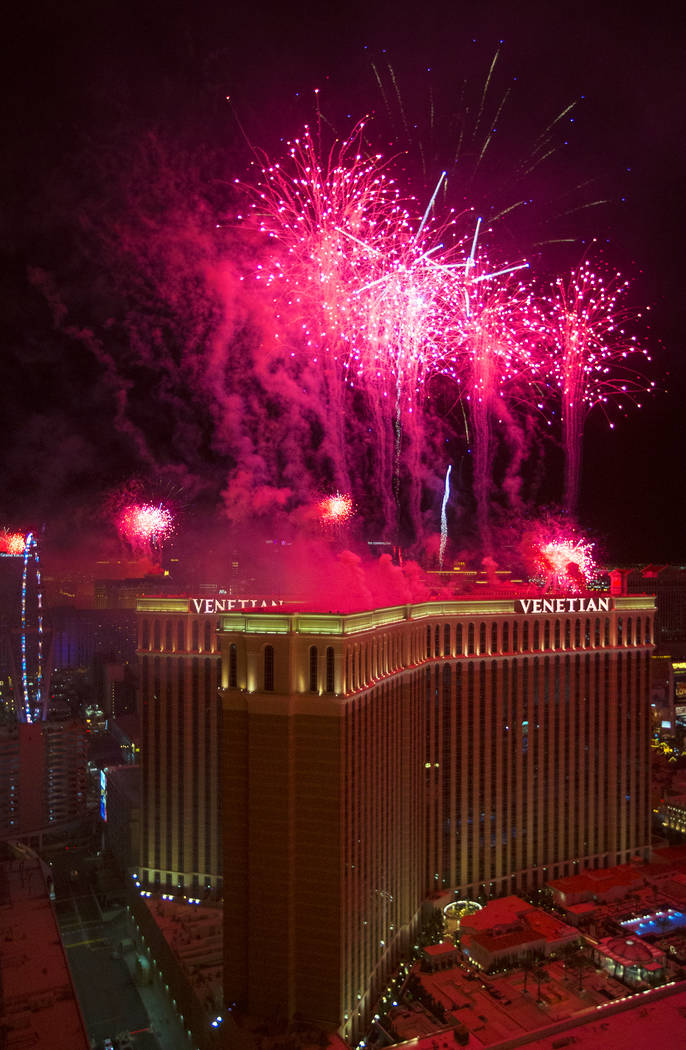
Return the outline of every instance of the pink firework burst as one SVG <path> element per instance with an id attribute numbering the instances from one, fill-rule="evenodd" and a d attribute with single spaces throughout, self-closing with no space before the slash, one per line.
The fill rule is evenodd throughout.
<path id="1" fill-rule="evenodd" d="M 120 533 L 133 549 L 149 551 L 159 548 L 172 532 L 174 523 L 173 515 L 170 510 L 161 504 L 157 505 L 145 503 L 135 503 L 127 506 L 121 511 L 117 522 Z"/>
<path id="2" fill-rule="evenodd" d="M 12 533 L 5 529 L 0 534 L 0 553 L 11 555 L 23 555 L 25 547 L 25 537 L 23 533 L 16 532 Z"/>
<path id="3" fill-rule="evenodd" d="M 322 499 L 318 505 L 318 509 L 321 523 L 325 526 L 332 526 L 344 524 L 350 520 L 354 514 L 353 501 L 349 495 L 338 492 Z"/>
<path id="4" fill-rule="evenodd" d="M 655 383 L 647 381 L 629 362 L 639 355 L 650 361 L 649 353 L 638 345 L 636 336 L 626 333 L 623 326 L 631 314 L 621 303 L 629 284 L 618 272 L 608 276 L 593 269 L 589 261 L 584 261 L 566 280 L 558 279 L 553 293 L 542 302 L 547 325 L 547 342 L 550 348 L 553 378 L 559 392 L 565 454 L 565 505 L 568 513 L 574 513 L 578 502 L 581 467 L 583 431 L 586 417 L 597 405 L 606 413 L 611 402 L 620 412 L 633 405 L 640 407 L 641 395 L 655 388 Z"/>
<path id="5" fill-rule="evenodd" d="M 533 557 L 536 574 L 544 578 L 546 590 L 558 590 L 575 593 L 586 591 L 590 583 L 598 576 L 598 567 L 593 555 L 593 545 L 586 539 L 567 533 L 553 533 L 549 530 L 542 530 L 548 532 L 547 536 L 534 542 Z"/>
<path id="6" fill-rule="evenodd" d="M 270 239 L 270 254 L 253 274 L 270 297 L 275 324 L 271 352 L 292 363 L 293 375 L 317 375 L 323 395 L 317 402 L 336 469 L 336 483 L 345 491 L 358 465 L 349 463 L 349 444 L 346 433 L 346 389 L 354 388 L 363 395 L 377 439 L 379 494 L 387 525 L 391 523 L 396 509 L 386 480 L 390 478 L 396 503 L 403 450 L 415 459 L 407 465 L 407 477 L 416 478 L 419 468 L 417 409 L 423 400 L 425 382 L 445 356 L 445 288 L 464 264 L 451 263 L 451 248 L 445 249 L 429 218 L 432 201 L 421 219 L 411 217 L 380 155 L 372 153 L 363 146 L 364 121 L 359 123 L 345 141 L 335 144 L 327 154 L 316 145 L 308 128 L 291 145 L 284 163 L 261 162 L 260 183 L 250 191 L 253 225 Z M 403 430 L 413 435 L 403 449 Z M 418 504 L 416 493 L 409 501 Z"/>

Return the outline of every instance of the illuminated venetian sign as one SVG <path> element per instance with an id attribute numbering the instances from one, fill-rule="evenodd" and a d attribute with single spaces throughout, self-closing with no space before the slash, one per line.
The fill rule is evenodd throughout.
<path id="1" fill-rule="evenodd" d="M 515 612 L 527 614 L 554 614 L 604 612 L 610 612 L 614 607 L 614 600 L 608 596 L 598 597 L 534 598 L 514 600 Z"/>
<path id="2" fill-rule="evenodd" d="M 283 606 L 284 599 L 262 598 L 190 598 L 188 611 L 192 613 L 210 615 L 227 612 L 277 608 Z"/>

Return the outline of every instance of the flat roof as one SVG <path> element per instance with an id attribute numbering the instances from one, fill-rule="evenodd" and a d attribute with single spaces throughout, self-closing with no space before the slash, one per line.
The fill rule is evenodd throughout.
<path id="1" fill-rule="evenodd" d="M 598 599 L 610 599 L 610 612 L 650 612 L 655 610 L 655 597 L 639 595 L 617 596 L 604 592 L 592 591 L 577 595 L 544 593 L 531 587 L 524 587 L 505 596 L 500 590 L 498 594 L 457 595 L 448 599 L 438 598 L 421 602 L 371 608 L 352 612 L 307 610 L 305 601 L 295 599 L 272 601 L 271 607 L 235 608 L 237 600 L 229 598 L 212 599 L 212 609 L 193 608 L 193 596 L 139 596 L 136 606 L 138 613 L 159 614 L 190 614 L 220 618 L 220 630 L 248 633 L 352 634 L 398 623 L 436 617 L 519 616 L 565 616 L 605 614 L 609 611 L 597 607 Z M 516 603 L 524 604 L 529 600 L 533 606 L 526 611 L 516 607 Z M 546 608 L 534 608 L 534 603 L 546 604 Z"/>
<path id="2" fill-rule="evenodd" d="M 59 1033 L 61 1046 L 69 1046 L 71 1050 L 89 1050 L 90 1043 L 75 995 L 67 962 L 40 862 L 28 857 L 0 862 L 0 964 L 3 1006 L 3 1025 L 7 1030 L 8 1046 L 14 1046 L 13 1031 L 20 1032 L 24 1040 L 31 1038 L 32 1045 L 48 1047 L 55 1044 L 55 1034 Z"/>

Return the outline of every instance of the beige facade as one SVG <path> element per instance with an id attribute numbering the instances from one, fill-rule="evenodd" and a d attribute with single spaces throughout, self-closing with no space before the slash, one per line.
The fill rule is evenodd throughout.
<path id="1" fill-rule="evenodd" d="M 637 596 L 611 598 L 588 594 L 583 599 L 459 600 L 401 606 L 352 615 L 233 612 L 220 616 L 224 726 L 225 964 L 227 1001 L 242 1000 L 253 1013 L 273 1013 L 276 1008 L 337 1025 L 345 1039 L 358 1040 L 377 1000 L 398 960 L 413 944 L 423 899 L 436 890 L 455 889 L 460 897 L 505 895 L 584 868 L 611 866 L 647 853 L 649 845 L 649 713 L 648 660 L 653 644 L 654 599 Z"/>
<path id="2" fill-rule="evenodd" d="M 190 612 L 188 598 L 138 598 L 138 648 L 142 734 L 142 786 L 140 874 L 144 883 L 178 889 L 219 892 L 222 879 L 220 738 L 221 710 L 218 692 L 220 681 L 220 660 L 217 643 L 217 616 Z"/>

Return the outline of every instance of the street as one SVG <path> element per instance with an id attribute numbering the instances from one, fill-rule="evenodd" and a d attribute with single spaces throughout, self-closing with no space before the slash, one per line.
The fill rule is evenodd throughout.
<path id="1" fill-rule="evenodd" d="M 190 1044 L 162 988 L 155 982 L 145 987 L 138 987 L 134 979 L 136 928 L 123 905 L 103 915 L 93 887 L 96 860 L 84 849 L 60 849 L 44 856 L 53 868 L 55 883 L 55 910 L 62 940 L 88 1033 L 99 1050 L 107 1037 L 113 1039 L 122 1032 L 131 1032 L 131 1042 L 135 1050 L 189 1050 Z"/>

